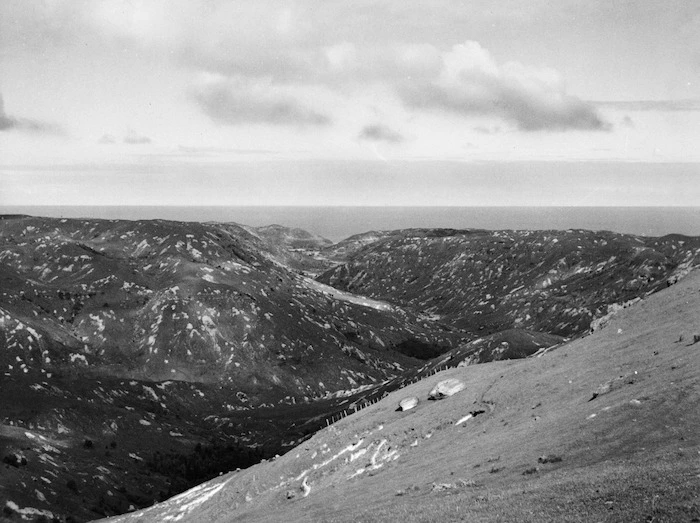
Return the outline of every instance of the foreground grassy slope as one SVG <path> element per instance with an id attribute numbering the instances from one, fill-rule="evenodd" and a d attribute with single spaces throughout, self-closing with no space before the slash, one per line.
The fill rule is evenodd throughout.
<path id="1" fill-rule="evenodd" d="M 282 457 L 212 481 L 154 507 L 113 519 L 120 522 L 177 520 L 195 522 L 236 521 L 638 521 L 698 521 L 700 509 L 700 344 L 694 344 L 692 334 L 700 329 L 700 273 L 696 271 L 678 283 L 619 312 L 604 329 L 531 359 L 495 362 L 451 369 L 390 394 L 382 401 L 327 428 Z M 466 382 L 466 390 L 439 402 L 425 401 L 429 391 L 438 381 L 453 377 Z M 394 411 L 401 397 L 416 396 L 421 400 L 416 409 L 405 412 Z"/>

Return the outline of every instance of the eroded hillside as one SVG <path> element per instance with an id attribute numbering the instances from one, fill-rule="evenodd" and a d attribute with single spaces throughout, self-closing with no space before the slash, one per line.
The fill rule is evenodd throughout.
<path id="1" fill-rule="evenodd" d="M 658 239 L 582 231 L 542 232 L 423 230 L 370 232 L 330 246 L 323 238 L 279 226 L 253 228 L 231 224 L 160 221 L 70 220 L 11 216 L 0 220 L 0 448 L 5 464 L 0 503 L 10 503 L 7 514 L 29 518 L 73 516 L 76 522 L 145 507 L 223 472 L 271 458 L 307 441 L 316 431 L 352 413 L 375 409 L 376 402 L 400 388 L 416 386 L 447 368 L 551 353 L 573 336 L 616 322 L 617 312 L 639 306 L 639 299 L 680 280 L 696 262 L 699 239 L 674 236 Z M 395 448 L 368 428 L 372 445 L 355 449 L 371 459 L 365 471 L 370 478 Z M 331 441 L 313 458 L 330 455 Z M 316 281 L 310 276 L 323 270 L 328 271 Z"/>
<path id="2" fill-rule="evenodd" d="M 310 398 L 375 382 L 395 375 L 416 362 L 391 348 L 407 340 L 450 345 L 456 336 L 399 308 L 374 300 L 365 300 L 323 286 L 285 267 L 261 239 L 232 224 L 199 224 L 155 221 L 133 222 L 25 218 L 0 221 L 1 334 L 5 347 L 0 362 L 6 375 L 84 368 L 104 375 L 153 380 L 180 380 L 234 385 L 256 404 L 293 396 Z"/>
<path id="3" fill-rule="evenodd" d="M 7 459 L 0 502 L 13 501 L 28 518 L 70 516 L 78 522 L 149 505 L 215 475 L 285 451 L 320 428 L 348 397 L 424 363 L 399 351 L 406 341 L 449 349 L 462 336 L 392 305 L 327 287 L 299 273 L 310 266 L 307 253 L 275 243 L 281 230 L 250 231 L 234 224 L 205 224 L 151 221 L 66 220 L 11 216 L 0 221 L 0 459 Z M 318 241 L 292 230 L 287 241 Z"/>
<path id="4" fill-rule="evenodd" d="M 700 322 L 700 272 L 617 313 L 606 328 L 533 358 L 472 365 L 438 373 L 391 394 L 378 403 L 331 426 L 278 459 L 215 479 L 154 507 L 111 520 L 117 522 L 172 520 L 192 522 L 359 521 L 694 521 L 700 518 L 700 488 L 698 463 L 700 414 L 700 344 L 695 339 Z M 431 389 L 446 379 L 462 382 L 464 389 L 438 402 L 427 400 Z M 403 398 L 417 398 L 417 406 L 405 412 L 395 409 Z"/>
<path id="5" fill-rule="evenodd" d="M 700 261 L 700 239 L 674 235 L 661 238 L 649 238 L 612 233 L 577 230 L 559 231 L 486 231 L 480 230 L 416 229 L 361 236 L 343 248 L 349 252 L 349 260 L 321 275 L 319 280 L 332 286 L 390 302 L 410 309 L 463 330 L 483 335 L 514 328 L 526 329 L 569 337 L 586 332 L 594 319 L 606 314 L 609 305 L 625 302 L 663 288 Z"/>

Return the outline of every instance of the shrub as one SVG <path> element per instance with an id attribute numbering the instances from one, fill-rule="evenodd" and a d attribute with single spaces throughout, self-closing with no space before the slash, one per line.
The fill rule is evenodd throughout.
<path id="1" fill-rule="evenodd" d="M 553 463 L 561 462 L 563 457 L 551 454 L 549 455 L 544 455 L 537 459 L 540 464 Z"/>

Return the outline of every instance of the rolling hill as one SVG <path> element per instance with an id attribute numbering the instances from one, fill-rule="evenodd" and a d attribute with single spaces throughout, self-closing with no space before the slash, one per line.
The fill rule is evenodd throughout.
<path id="1" fill-rule="evenodd" d="M 0 222 L 0 452 L 5 465 L 0 476 L 0 504 L 7 504 L 6 517 L 87 520 L 141 509 L 226 472 L 271 459 L 281 463 L 323 427 L 339 428 L 348 420 L 368 415 L 393 395 L 431 384 L 437 377 L 489 362 L 558 354 L 592 331 L 608 333 L 619 316 L 643 306 L 652 293 L 683 280 L 696 263 L 700 240 L 676 235 L 656 239 L 589 231 L 465 231 L 431 229 L 370 232 L 335 244 L 300 230 L 280 226 L 250 227 L 229 223 L 64 219 L 6 215 Z M 490 406 L 481 403 L 472 409 L 482 421 Z M 319 455 L 330 457 L 330 443 Z"/>
<path id="2" fill-rule="evenodd" d="M 298 271 L 307 256 L 269 239 L 270 228 L 252 232 L 234 224 L 200 224 L 158 221 L 65 220 L 16 216 L 0 220 L 0 453 L 14 463 L 13 453 L 21 451 L 28 464 L 10 468 L 0 478 L 1 500 L 27 505 L 38 502 L 43 509 L 85 520 L 151 504 L 224 470 L 247 465 L 282 452 L 320 428 L 346 398 L 422 365 L 422 361 L 399 352 L 406 341 L 447 349 L 457 345 L 462 336 L 392 305 L 327 287 Z M 26 486 L 36 480 L 46 485 L 40 496 Z M 193 452 L 198 444 L 211 454 L 206 460 Z M 100 467 L 111 472 L 94 473 Z"/>
<path id="3" fill-rule="evenodd" d="M 438 373 L 391 394 L 378 403 L 323 430 L 282 457 L 215 479 L 154 507 L 115 518 L 112 522 L 151 521 L 225 522 L 300 521 L 697 521 L 700 517 L 700 410 L 696 409 L 700 396 L 700 274 L 696 271 L 680 282 L 617 313 L 605 328 L 537 357 L 462 367 Z M 430 388 L 447 378 L 462 380 L 465 390 L 440 401 L 426 401 Z M 418 407 L 402 412 L 395 410 L 400 398 L 417 396 Z"/>
<path id="4" fill-rule="evenodd" d="M 479 336 L 514 328 L 526 329 L 569 337 L 582 334 L 589 329 L 591 321 L 606 314 L 609 305 L 626 302 L 659 290 L 698 263 L 700 256 L 700 238 L 675 235 L 658 238 L 650 238 L 599 231 L 570 230 L 564 231 L 503 231 L 428 229 L 411 229 L 356 236 L 329 249 L 329 258 L 340 252 L 348 253 L 348 260 L 318 276 L 318 280 L 337 288 L 379 299 L 419 312 L 425 316 Z"/>

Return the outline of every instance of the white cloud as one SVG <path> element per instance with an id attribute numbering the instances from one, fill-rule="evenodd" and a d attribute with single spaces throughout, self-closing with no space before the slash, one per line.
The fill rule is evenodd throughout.
<path id="1" fill-rule="evenodd" d="M 566 92 L 563 81 L 556 71 L 549 69 L 537 69 L 515 62 L 498 65 L 488 51 L 475 42 L 468 42 L 455 46 L 443 55 L 443 66 L 438 76 L 425 81 L 404 82 L 400 87 L 400 96 L 411 107 L 426 109 L 438 109 L 465 115 L 492 115 L 514 123 L 519 129 L 528 131 L 577 129 L 584 130 L 602 130 L 609 127 L 596 112 L 593 106 Z"/>

